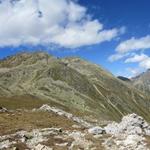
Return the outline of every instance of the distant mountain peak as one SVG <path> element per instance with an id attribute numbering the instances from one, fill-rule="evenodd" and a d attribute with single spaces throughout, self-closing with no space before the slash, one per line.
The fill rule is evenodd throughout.
<path id="1" fill-rule="evenodd" d="M 116 77 L 123 81 L 132 81 L 128 78 L 123 76 L 120 76 Z"/>
<path id="2" fill-rule="evenodd" d="M 132 78 L 133 85 L 138 89 L 142 91 L 147 95 L 150 95 L 150 69 L 147 69 L 146 71 L 137 76 Z"/>

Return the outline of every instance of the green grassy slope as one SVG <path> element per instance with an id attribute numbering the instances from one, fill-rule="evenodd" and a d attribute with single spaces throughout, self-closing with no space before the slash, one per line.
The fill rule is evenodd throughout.
<path id="1" fill-rule="evenodd" d="M 43 100 L 59 107 L 63 107 L 64 109 L 68 109 L 68 111 L 75 110 L 74 113 L 78 113 L 90 117 L 107 120 L 118 120 L 125 114 L 134 112 L 142 115 L 145 119 L 150 120 L 148 107 L 150 100 L 137 90 L 131 87 L 120 80 L 116 78 L 110 73 L 101 67 L 78 58 L 72 58 L 58 59 L 41 52 L 42 53 L 25 53 L 14 56 L 1 61 L 0 62 L 0 97 L 10 97 L 15 96 L 20 97 L 26 95 L 31 95 L 35 97 L 40 100 Z"/>

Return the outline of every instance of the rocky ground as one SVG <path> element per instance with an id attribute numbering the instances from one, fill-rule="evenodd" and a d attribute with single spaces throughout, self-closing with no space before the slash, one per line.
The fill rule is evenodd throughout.
<path id="1" fill-rule="evenodd" d="M 55 107 L 51 107 L 48 105 L 42 105 L 40 108 L 31 110 L 22 110 L 24 109 L 16 110 L 8 110 L 2 107 L 0 109 L 0 149 L 5 150 L 67 150 L 150 150 L 150 127 L 148 123 L 141 117 L 136 114 L 130 114 L 123 117 L 120 123 L 112 122 L 105 126 L 101 127 L 95 124 L 86 121 L 79 117 L 73 115 L 63 110 L 59 109 Z"/>

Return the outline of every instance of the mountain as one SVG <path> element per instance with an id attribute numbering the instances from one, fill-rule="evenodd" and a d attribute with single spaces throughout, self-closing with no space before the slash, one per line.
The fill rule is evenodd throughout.
<path id="1" fill-rule="evenodd" d="M 144 72 L 137 76 L 133 78 L 132 77 L 132 82 L 135 87 L 140 90 L 145 94 L 148 96 L 150 96 L 150 69 L 149 69 L 145 72 Z"/>
<path id="2" fill-rule="evenodd" d="M 123 81 L 129 82 L 132 81 L 128 78 L 122 76 L 118 76 L 117 78 Z"/>
<path id="3" fill-rule="evenodd" d="M 16 104 L 18 107 L 22 101 L 25 106 L 30 105 L 38 101 L 41 103 L 49 103 L 50 105 L 59 107 L 75 114 L 80 115 L 89 119 L 108 120 L 119 120 L 123 116 L 129 113 L 136 113 L 142 116 L 147 120 L 150 120 L 149 113 L 149 107 L 150 99 L 141 92 L 135 88 L 117 78 L 109 72 L 100 66 L 91 63 L 85 60 L 76 57 L 62 58 L 62 59 L 51 56 L 46 53 L 42 52 L 38 52 L 34 53 L 23 53 L 12 56 L 4 59 L 0 61 L 0 97 L 1 105 L 7 106 L 11 103 Z M 17 102 L 12 102 L 17 98 Z M 8 101 L 5 104 L 5 98 Z"/>

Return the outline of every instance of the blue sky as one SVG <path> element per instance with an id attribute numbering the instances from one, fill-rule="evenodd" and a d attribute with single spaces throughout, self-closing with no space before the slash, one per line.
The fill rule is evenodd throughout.
<path id="1" fill-rule="evenodd" d="M 150 0 L 125 0 L 127 1 L 119 0 L 78 0 L 74 1 L 60 0 L 52 1 L 54 0 L 33 0 L 29 2 L 28 0 L 21 0 L 18 2 L 14 0 L 13 3 L 8 0 L 3 0 L 0 4 L 0 58 L 17 53 L 21 51 L 30 51 L 43 49 L 55 56 L 61 57 L 72 56 L 78 56 L 94 63 L 99 64 L 116 75 L 121 75 L 129 77 L 134 76 L 147 69 L 150 68 L 150 8 L 149 10 Z"/>

